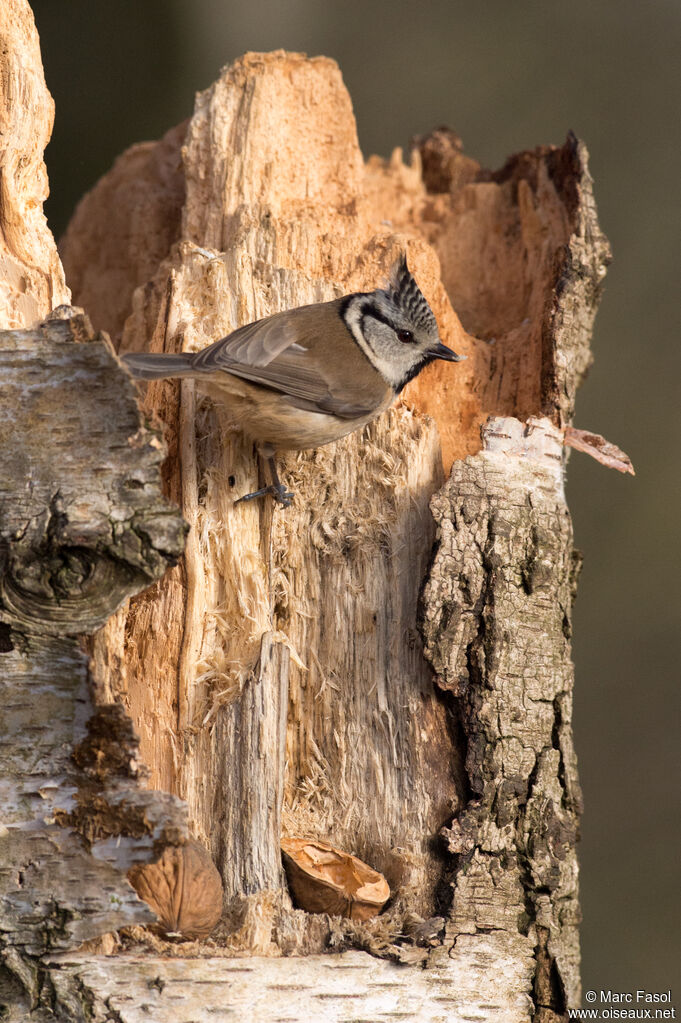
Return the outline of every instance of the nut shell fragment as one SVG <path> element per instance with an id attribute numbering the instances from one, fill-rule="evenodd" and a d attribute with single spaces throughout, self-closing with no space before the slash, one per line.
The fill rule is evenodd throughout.
<path id="1" fill-rule="evenodd" d="M 157 861 L 131 868 L 127 876 L 130 883 L 139 895 L 159 917 L 159 925 L 165 933 L 179 934 L 188 939 L 207 938 L 220 919 L 222 910 L 223 890 L 220 876 L 210 856 L 203 846 L 192 840 L 181 846 L 167 846 Z"/>
<path id="2" fill-rule="evenodd" d="M 285 870 L 296 905 L 310 913 L 324 913 L 341 916 L 357 921 L 364 921 L 378 914 L 390 897 L 390 888 L 382 875 L 356 857 L 335 848 L 329 844 L 316 840 L 285 838 L 281 841 Z"/>

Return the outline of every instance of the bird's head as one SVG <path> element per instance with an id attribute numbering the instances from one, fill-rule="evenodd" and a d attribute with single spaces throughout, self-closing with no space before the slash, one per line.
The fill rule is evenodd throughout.
<path id="1" fill-rule="evenodd" d="M 348 328 L 373 365 L 397 393 L 427 365 L 437 359 L 455 362 L 465 359 L 441 343 L 436 318 L 408 268 L 406 257 L 402 256 L 393 267 L 387 288 L 350 296 L 343 310 L 343 315 Z"/>

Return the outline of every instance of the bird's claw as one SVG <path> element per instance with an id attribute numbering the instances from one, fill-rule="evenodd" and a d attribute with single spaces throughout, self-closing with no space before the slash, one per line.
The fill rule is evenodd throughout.
<path id="1" fill-rule="evenodd" d="M 279 503 L 284 507 L 289 507 L 292 505 L 294 496 L 293 492 L 289 491 L 282 485 L 278 488 L 273 488 L 273 495 L 277 501 Z"/>
<path id="2" fill-rule="evenodd" d="M 243 496 L 234 502 L 235 506 L 243 502 L 249 501 L 264 496 L 271 495 L 275 501 L 285 507 L 290 507 L 294 496 L 292 492 L 287 490 L 282 484 L 277 485 L 271 484 L 258 490 Z"/>

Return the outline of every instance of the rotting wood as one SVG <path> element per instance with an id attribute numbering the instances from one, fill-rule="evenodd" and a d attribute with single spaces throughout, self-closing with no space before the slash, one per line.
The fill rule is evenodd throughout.
<path id="1" fill-rule="evenodd" d="M 124 629 L 129 655 L 119 676 L 104 671 L 102 685 L 129 694 L 140 679 L 161 714 L 140 719 L 143 757 L 189 802 L 193 823 L 222 866 L 225 888 L 242 914 L 244 894 L 260 916 L 282 902 L 267 893 L 283 891 L 276 809 L 258 798 L 261 764 L 272 778 L 287 756 L 283 817 L 286 834 L 309 834 L 351 849 L 386 876 L 424 917 L 432 914 L 442 859 L 432 839 L 459 801 L 461 772 L 447 708 L 434 691 L 415 628 L 418 580 L 425 572 L 435 532 L 427 502 L 443 478 L 438 438 L 432 424 L 403 407 L 370 427 L 365 435 L 287 461 L 284 470 L 299 496 L 284 518 L 256 506 L 233 508 L 234 498 L 255 484 L 253 454 L 222 410 L 183 384 L 176 414 L 174 384 L 150 386 L 146 407 L 171 414 L 171 493 L 181 493 L 184 514 L 194 525 L 185 557 L 186 593 L 168 613 L 171 630 L 184 636 L 179 661 L 160 636 L 154 653 L 144 637 L 145 661 L 138 661 L 137 616 L 149 597 L 134 601 Z M 284 308 L 379 284 L 395 254 L 407 244 L 413 264 L 449 326 L 452 345 L 467 343 L 437 279 L 437 260 L 420 241 L 382 226 L 364 193 L 366 185 L 350 102 L 334 62 L 283 54 L 246 57 L 199 98 L 183 142 L 186 194 L 180 240 L 149 283 L 131 294 L 121 348 L 199 348 L 243 322 Z M 272 694 L 289 686 L 287 733 L 280 732 L 278 699 L 252 699 L 268 687 L 262 673 L 268 643 L 286 659 Z M 78 280 L 80 253 L 88 249 L 79 212 L 64 241 L 64 258 Z M 98 213 L 97 191 L 86 199 L 92 232 L 110 200 L 104 184 Z M 110 658 L 123 627 L 113 622 L 96 643 Z M 251 737 L 271 736 L 260 758 L 250 756 Z M 177 737 L 157 758 L 158 733 Z M 178 676 L 179 715 L 166 685 Z M 92 314 L 108 325 L 106 308 Z M 277 176 L 266 170 L 277 157 Z M 121 182 L 123 159 L 114 173 Z"/>
<path id="2" fill-rule="evenodd" d="M 565 431 L 564 441 L 565 445 L 588 454 L 603 465 L 621 472 L 636 475 L 629 456 L 618 447 L 598 434 L 568 426 Z"/>
<path id="3" fill-rule="evenodd" d="M 186 796 L 193 828 L 214 847 L 231 899 L 218 943 L 193 949 L 198 956 L 311 951 L 351 943 L 409 960 L 397 933 L 437 909 L 447 917 L 443 944 L 410 949 L 428 971 L 403 971 L 358 952 L 286 962 L 281 960 L 163 962 L 153 955 L 106 960 L 72 954 L 53 960 L 50 981 L 61 1018 L 77 1019 L 80 1009 L 133 1021 L 161 998 L 170 979 L 188 1006 L 251 1007 L 252 1019 L 271 1018 L 272 983 L 281 1019 L 321 1000 L 326 1019 L 469 1016 L 498 1020 L 548 1019 L 577 997 L 574 830 L 578 800 L 570 742 L 569 573 L 571 542 L 560 473 L 536 442 L 541 435 L 560 466 L 562 430 L 569 424 L 577 385 L 589 360 L 588 342 L 608 250 L 596 222 L 584 147 L 575 140 L 515 157 L 496 175 L 480 169 L 445 132 L 421 140 L 413 160 L 361 161 L 349 100 L 334 62 L 279 53 L 243 57 L 200 97 L 190 123 L 125 156 L 82 204 L 63 245 L 68 279 L 98 325 L 122 336 L 123 348 L 198 348 L 256 315 L 376 285 L 402 247 L 435 310 L 445 342 L 470 356 L 464 367 L 434 369 L 410 386 L 403 404 L 363 432 L 316 453 L 289 457 L 285 469 L 299 496 L 287 516 L 231 504 L 256 479 L 253 456 L 224 413 L 189 388 L 157 383 L 148 389 L 145 407 L 165 420 L 169 457 L 163 470 L 166 494 L 181 499 L 193 527 L 185 564 L 119 611 L 96 639 L 93 660 L 98 702 L 118 701 L 132 714 L 153 784 Z M 279 811 L 287 834 L 307 833 L 352 849 L 387 876 L 400 895 L 373 930 L 291 911 L 284 889 L 277 845 Z M 556 647 L 516 677 L 509 636 L 489 603 L 507 598 L 511 627 L 522 637 L 525 620 L 543 621 Z M 454 461 L 454 476 L 433 506 L 439 519 L 439 551 L 423 607 L 426 643 L 443 692 L 435 690 L 416 632 L 417 597 L 437 534 L 427 506 Z M 477 564 L 467 562 L 452 524 L 474 536 L 489 522 Z M 556 693 L 525 732 L 514 703 Z M 145 220 L 134 192 L 141 167 L 152 214 Z M 488 431 L 482 452 L 479 430 L 490 414 L 507 417 L 503 429 Z M 15 983 L 38 995 L 22 960 L 14 965 Z M 531 433 L 524 426 L 531 416 L 549 418 Z M 496 732 L 495 706 L 511 731 Z M 327 990 L 323 985 L 333 969 L 342 979 Z M 555 538 L 544 535 L 547 520 L 559 525 Z M 119 230 L 109 231 L 114 196 Z M 225 1002 L 225 978 L 239 977 Z M 468 674 L 447 675 L 462 659 Z M 134 222 L 135 253 L 126 246 Z M 457 613 L 470 632 L 453 628 Z M 98 274 L 85 272 L 94 254 Z M 448 844 L 436 845 L 441 824 Z"/>
<path id="4" fill-rule="evenodd" d="M 70 297 L 53 237 L 48 228 L 42 205 L 48 194 L 48 182 L 43 153 L 51 134 L 54 116 L 54 104 L 45 84 L 38 36 L 31 11 L 26 0 L 5 0 L 0 7 L 0 208 L 0 325 L 6 328 L 30 327 L 44 317 L 56 306 L 69 301 Z"/>

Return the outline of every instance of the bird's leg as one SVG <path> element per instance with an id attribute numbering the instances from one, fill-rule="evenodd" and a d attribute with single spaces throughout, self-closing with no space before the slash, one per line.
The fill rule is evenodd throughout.
<path id="1" fill-rule="evenodd" d="M 287 490 L 279 479 L 276 467 L 274 455 L 267 458 L 272 483 L 272 487 L 270 491 L 278 502 L 284 507 L 288 507 L 292 504 L 293 496 L 293 492 Z"/>
<path id="2" fill-rule="evenodd" d="M 287 490 L 279 479 L 273 454 L 266 458 L 271 478 L 271 484 L 244 496 L 235 501 L 235 505 L 247 501 L 263 496 L 270 495 L 279 503 L 284 507 L 288 507 L 292 504 L 293 493 Z"/>

